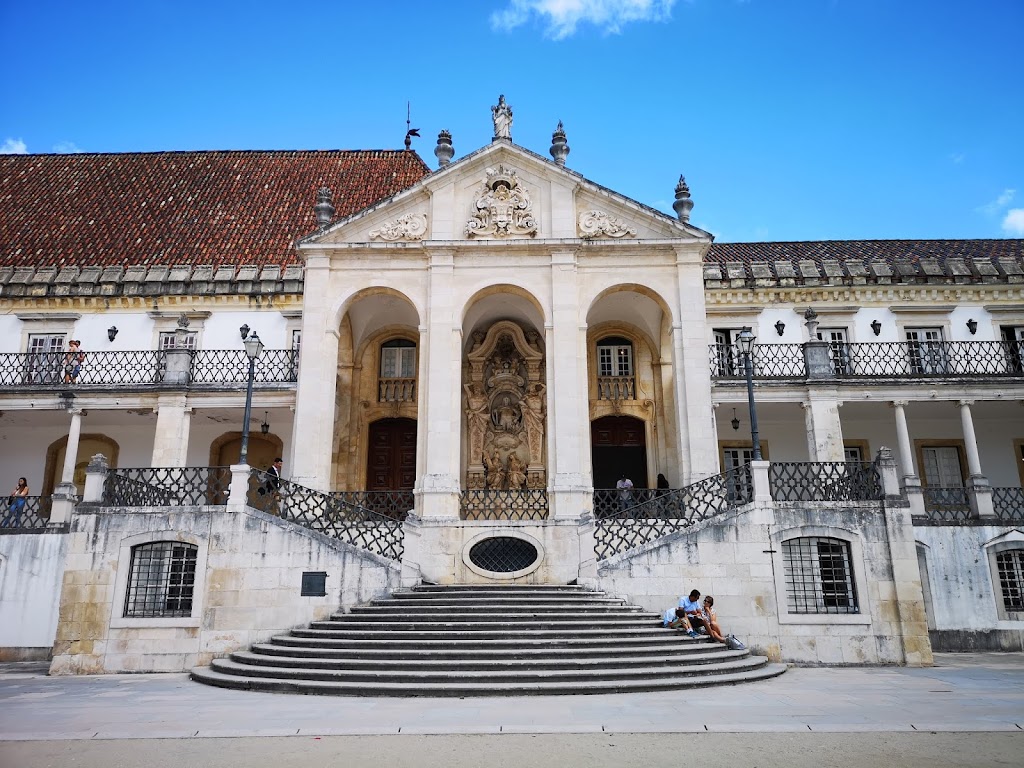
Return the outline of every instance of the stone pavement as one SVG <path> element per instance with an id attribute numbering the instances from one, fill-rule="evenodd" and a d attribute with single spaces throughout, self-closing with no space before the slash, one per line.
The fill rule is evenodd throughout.
<path id="1" fill-rule="evenodd" d="M 616 695 L 446 699 L 325 697 L 261 693 L 213 688 L 190 681 L 186 674 L 48 677 L 40 665 L 0 664 L 0 741 L 26 741 L 335 735 L 653 733 L 711 733 L 1024 732 L 1024 654 L 937 654 L 934 668 L 792 668 L 780 677 L 756 683 L 687 691 Z"/>

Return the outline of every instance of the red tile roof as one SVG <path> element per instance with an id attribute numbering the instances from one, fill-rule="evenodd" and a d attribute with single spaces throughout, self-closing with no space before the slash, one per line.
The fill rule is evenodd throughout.
<path id="1" fill-rule="evenodd" d="M 281 265 L 297 262 L 294 240 L 317 229 L 314 208 L 317 190 L 324 185 L 332 190 L 336 218 L 347 216 L 400 191 L 430 172 L 418 154 L 399 150 L 331 151 L 221 151 L 109 154 L 0 155 L 0 266 L 45 267 L 131 265 Z"/>

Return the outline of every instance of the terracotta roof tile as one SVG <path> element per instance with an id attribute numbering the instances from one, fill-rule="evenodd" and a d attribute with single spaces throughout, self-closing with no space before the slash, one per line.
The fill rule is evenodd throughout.
<path id="1" fill-rule="evenodd" d="M 337 218 L 350 215 L 405 188 L 430 172 L 416 152 L 385 150 L 331 151 L 227 151 L 112 154 L 0 155 L 0 267 L 154 265 L 287 264 L 298 261 L 293 241 L 317 229 L 314 208 L 319 187 L 331 188 Z"/>

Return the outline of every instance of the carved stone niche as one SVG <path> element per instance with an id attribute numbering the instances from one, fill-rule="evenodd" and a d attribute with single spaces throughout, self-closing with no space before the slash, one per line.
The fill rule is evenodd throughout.
<path id="1" fill-rule="evenodd" d="M 544 356 L 540 334 L 532 330 L 526 332 L 514 321 L 495 322 L 486 332 L 478 331 L 472 335 L 472 348 L 467 354 L 467 368 L 464 386 L 468 436 L 468 454 L 466 458 L 467 487 L 471 489 L 515 490 L 546 487 L 546 458 L 544 454 L 546 425 L 546 403 L 544 379 Z"/>

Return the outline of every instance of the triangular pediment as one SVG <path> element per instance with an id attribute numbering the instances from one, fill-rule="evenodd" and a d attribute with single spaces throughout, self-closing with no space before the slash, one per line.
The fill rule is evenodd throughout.
<path id="1" fill-rule="evenodd" d="M 302 245 L 395 243 L 547 240 L 622 241 L 653 240 L 712 241 L 709 233 L 596 184 L 571 170 L 506 141 L 497 141 L 432 173 L 401 192 L 303 239 Z"/>

